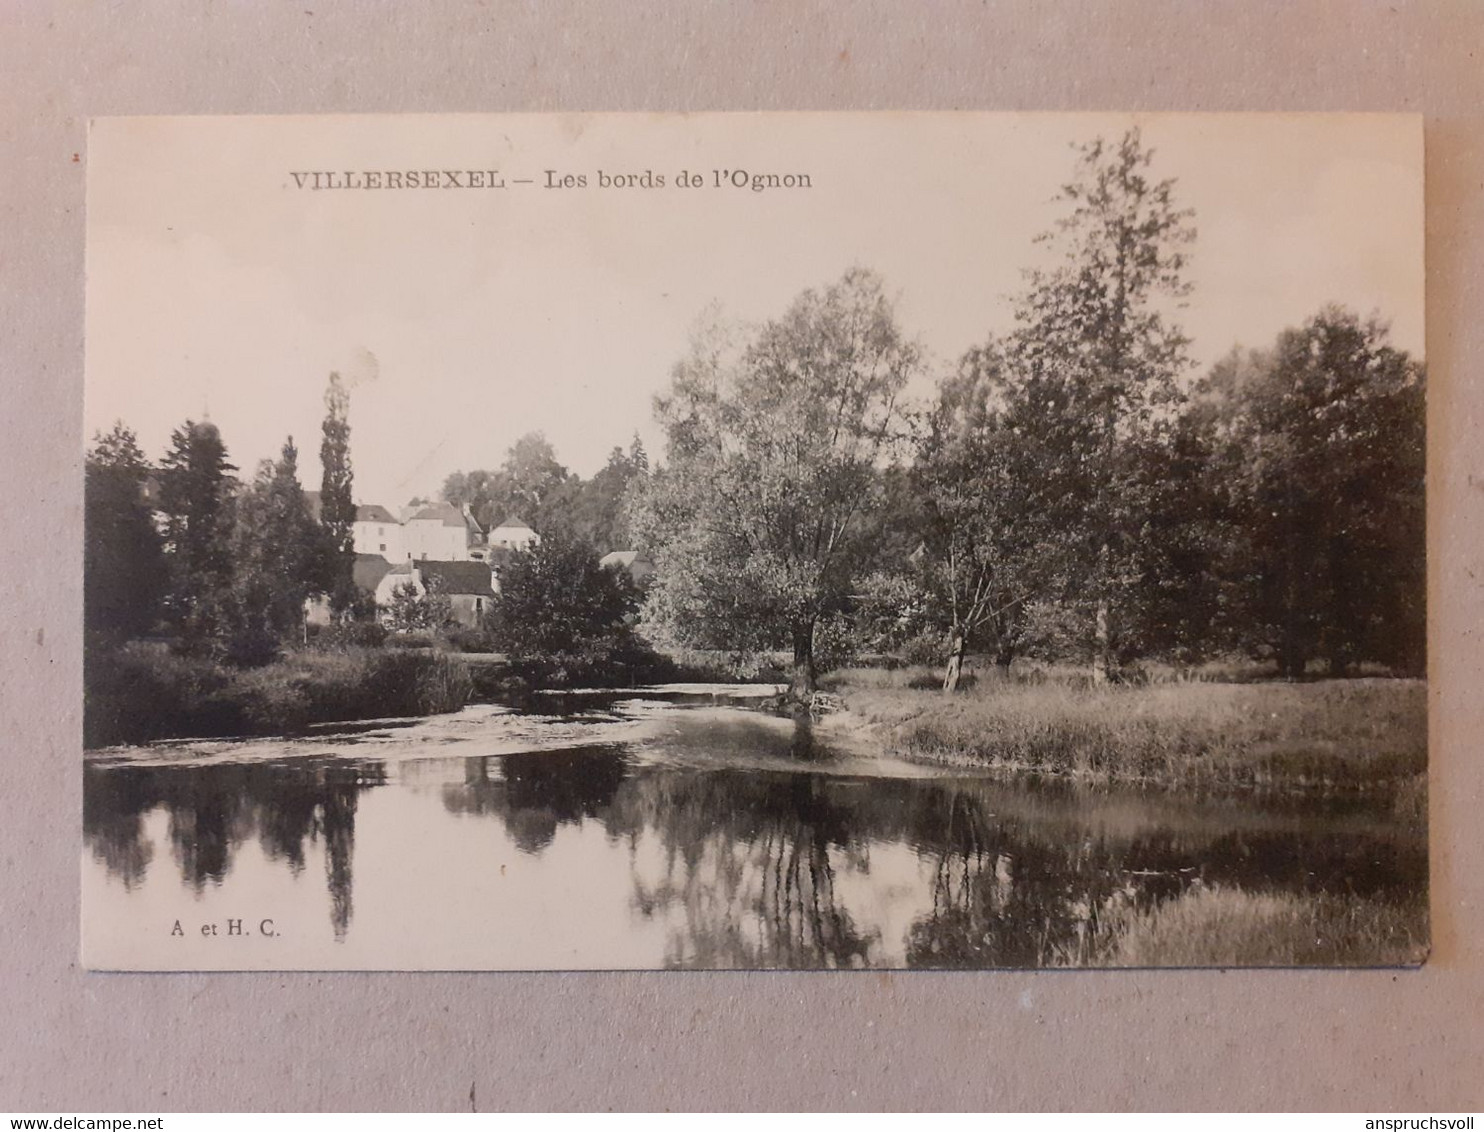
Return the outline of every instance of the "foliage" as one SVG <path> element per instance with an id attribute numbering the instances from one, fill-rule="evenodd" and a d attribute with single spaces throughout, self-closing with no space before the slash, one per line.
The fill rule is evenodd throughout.
<path id="1" fill-rule="evenodd" d="M 515 554 L 501 572 L 499 590 L 485 623 L 497 647 L 520 666 L 543 668 L 542 679 L 549 679 L 558 669 L 598 674 L 607 665 L 632 664 L 640 651 L 631 627 L 640 599 L 626 571 L 602 567 L 594 550 L 584 544 L 551 537 Z"/>
<path id="2" fill-rule="evenodd" d="M 325 537 L 323 571 L 323 585 L 329 596 L 332 610 L 339 616 L 347 615 L 356 597 L 353 572 L 355 558 L 354 539 L 355 505 L 353 495 L 353 474 L 349 449 L 350 426 L 348 421 L 349 395 L 338 374 L 331 372 L 325 395 L 326 414 L 323 421 L 321 451 L 322 476 L 320 521 Z"/>
<path id="3" fill-rule="evenodd" d="M 525 434 L 511 446 L 501 467 L 493 471 L 454 472 L 443 482 L 442 497 L 455 506 L 469 506 L 476 519 L 488 530 L 509 518 L 519 518 L 543 536 L 561 531 L 569 496 L 570 473 L 556 458 L 555 450 L 541 432 Z"/>
<path id="4" fill-rule="evenodd" d="M 720 324 L 696 335 L 690 354 L 674 368 L 670 392 L 656 404 L 667 435 L 668 466 L 639 485 L 628 512 L 637 543 L 650 553 L 658 568 L 646 605 L 646 618 L 677 642 L 698 647 L 755 650 L 786 642 L 794 649 L 794 694 L 812 691 L 815 679 L 814 634 L 817 623 L 839 611 L 876 550 L 863 519 L 880 497 L 880 467 L 900 431 L 899 393 L 920 364 L 918 348 L 903 337 L 878 277 L 857 268 L 823 290 L 806 290 L 783 315 L 748 335 Z"/>
<path id="5" fill-rule="evenodd" d="M 1130 598 L 1149 568 L 1147 528 L 1153 504 L 1145 463 L 1163 442 L 1179 398 L 1178 378 L 1188 369 L 1187 340 L 1166 314 L 1187 295 L 1186 249 L 1194 237 L 1189 213 L 1175 207 L 1172 181 L 1151 179 L 1152 156 L 1135 128 L 1111 145 L 1101 138 L 1081 148 L 1075 179 L 1060 194 L 1071 210 L 1042 240 L 1063 252 L 1059 266 L 1030 273 L 1029 286 L 1016 307 L 1018 329 L 1008 342 L 1008 363 L 1014 375 L 1006 390 L 1005 421 L 1040 456 L 1030 504 L 1062 536 L 1055 560 L 1062 582 L 1051 596 L 1075 597 L 1093 613 L 1087 643 L 1096 680 L 1115 669 L 1119 635 L 1135 628 Z"/>
<path id="6" fill-rule="evenodd" d="M 1233 525 L 1230 570 L 1244 582 L 1238 595 L 1243 641 L 1254 650 L 1276 656 L 1281 674 L 1299 677 L 1310 659 L 1323 657 L 1338 675 L 1360 660 L 1373 660 L 1418 673 L 1425 663 L 1425 384 L 1423 367 L 1389 345 L 1384 325 L 1329 307 L 1300 327 L 1283 332 L 1272 351 L 1232 355 L 1217 366 L 1198 389 L 1202 420 L 1213 454 L 1208 475 L 1229 487 Z"/>
<path id="7" fill-rule="evenodd" d="M 1002 349 L 994 343 L 968 352 L 956 373 L 943 380 L 920 442 L 911 481 L 922 512 L 923 541 L 915 561 L 928 624 L 946 631 L 948 658 L 945 692 L 957 688 L 964 654 L 982 638 L 1005 669 L 1026 640 L 1026 604 L 1053 583 L 1057 535 L 1035 493 L 1047 452 L 1002 406 L 1013 391 Z"/>
<path id="8" fill-rule="evenodd" d="M 108 434 L 98 434 L 85 462 L 84 623 L 89 635 L 119 640 L 140 636 L 152 629 L 158 617 L 167 576 L 161 540 L 144 495 L 150 470 L 133 432 L 118 421 Z"/>
<path id="9" fill-rule="evenodd" d="M 172 433 L 171 446 L 160 465 L 160 509 L 164 524 L 164 547 L 169 565 L 165 612 L 178 634 L 178 646 L 186 653 L 205 654 L 218 648 L 226 632 L 232 572 L 231 545 L 234 482 L 228 476 L 233 469 L 217 429 L 212 423 L 187 421 Z"/>
<path id="10" fill-rule="evenodd" d="M 452 620 L 452 603 L 444 591 L 441 578 L 424 574 L 420 585 L 410 578 L 394 587 L 391 601 L 385 610 L 388 627 L 398 633 L 412 633 L 422 630 L 437 630 Z"/>
<path id="11" fill-rule="evenodd" d="M 235 510 L 236 524 L 231 543 L 233 568 L 232 590 L 228 616 L 227 658 L 241 664 L 262 664 L 274 658 L 283 642 L 303 635 L 305 601 L 316 586 L 320 568 L 321 536 L 308 511 L 297 475 L 297 451 L 290 436 L 284 445 L 278 462 L 262 461 L 252 483 L 239 495 Z"/>
<path id="12" fill-rule="evenodd" d="M 84 695 L 84 734 L 87 747 L 170 738 L 296 733 L 314 724 L 357 719 L 423 715 L 456 710 L 468 701 L 472 688 L 467 668 L 459 659 L 440 653 L 343 648 L 298 650 L 271 664 L 249 669 L 232 668 L 203 658 L 181 656 L 137 642 L 91 660 Z"/>

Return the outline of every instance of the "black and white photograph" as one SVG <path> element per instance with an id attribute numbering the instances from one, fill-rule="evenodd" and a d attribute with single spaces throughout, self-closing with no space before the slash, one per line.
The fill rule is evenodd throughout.
<path id="1" fill-rule="evenodd" d="M 82 959 L 98 970 L 912 969 L 1411 966 L 1429 955 L 1427 583 L 1422 119 L 1404 114 L 818 113 L 99 118 L 89 128 L 86 226 Z"/>

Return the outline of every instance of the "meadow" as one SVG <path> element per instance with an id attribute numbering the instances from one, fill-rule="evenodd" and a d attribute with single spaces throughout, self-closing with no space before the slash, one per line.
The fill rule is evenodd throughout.
<path id="1" fill-rule="evenodd" d="M 1420 680 L 1376 678 L 1303 682 L 1236 683 L 1201 681 L 1094 686 L 1079 680 L 986 678 L 950 697 L 935 690 L 928 670 L 848 669 L 832 675 L 826 684 L 841 696 L 854 725 L 871 733 L 893 754 L 939 764 L 997 768 L 1079 779 L 1206 787 L 1388 792 L 1407 817 L 1418 818 L 1425 799 L 1427 756 L 1426 683 Z"/>

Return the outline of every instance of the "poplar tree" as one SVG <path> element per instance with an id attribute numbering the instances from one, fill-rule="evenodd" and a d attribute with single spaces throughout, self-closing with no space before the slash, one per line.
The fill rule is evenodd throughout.
<path id="1" fill-rule="evenodd" d="M 345 617 L 353 607 L 356 597 L 354 581 L 354 525 L 356 512 L 352 488 L 352 468 L 349 448 L 350 428 L 348 420 L 349 394 L 337 373 L 331 372 L 325 396 L 326 415 L 323 422 L 320 455 L 323 470 L 320 521 L 326 540 L 324 582 L 332 609 L 338 617 Z"/>

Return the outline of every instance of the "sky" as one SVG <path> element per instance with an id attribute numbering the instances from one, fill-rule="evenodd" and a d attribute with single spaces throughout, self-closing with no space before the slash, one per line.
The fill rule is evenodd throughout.
<path id="1" fill-rule="evenodd" d="M 664 452 L 651 407 L 708 306 L 750 323 L 779 315 L 803 288 L 825 286 L 858 264 L 881 274 L 905 332 L 925 346 L 935 377 L 970 347 L 1009 329 L 1024 270 L 1047 263 L 1048 248 L 1033 241 L 1066 211 L 1055 196 L 1075 170 L 1075 144 L 1139 127 L 1159 177 L 1174 178 L 1176 204 L 1195 211 L 1189 302 L 1177 315 L 1202 369 L 1237 345 L 1261 347 L 1331 302 L 1389 321 L 1395 345 L 1423 356 L 1423 134 L 1419 117 L 1387 115 L 799 114 L 779 115 L 467 115 L 96 119 L 88 154 L 85 439 L 122 419 L 156 460 L 181 421 L 209 416 L 244 472 L 295 437 L 304 486 L 318 487 L 323 393 L 331 370 L 351 386 L 351 443 L 357 500 L 391 507 L 435 492 L 450 471 L 497 467 L 520 435 L 543 431 L 567 467 L 587 477 L 637 432 L 655 457 Z M 312 190 L 308 171 L 494 170 L 504 188 Z M 808 189 L 714 187 L 714 169 L 808 176 Z M 664 176 L 665 188 L 599 187 L 598 172 Z M 702 188 L 676 187 L 681 170 L 702 174 Z M 569 174 L 588 178 L 586 187 L 545 187 Z"/>

